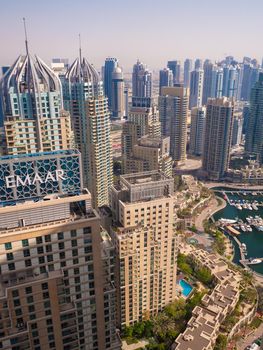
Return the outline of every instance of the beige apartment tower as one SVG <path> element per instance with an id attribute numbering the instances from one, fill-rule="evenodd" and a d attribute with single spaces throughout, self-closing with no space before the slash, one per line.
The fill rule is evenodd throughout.
<path id="1" fill-rule="evenodd" d="M 149 135 L 152 137 L 161 137 L 161 125 L 159 119 L 159 115 L 156 106 L 152 106 L 148 107 L 142 107 L 132 106 L 129 111 L 128 120 L 123 124 L 122 141 L 122 155 L 127 157 L 131 156 L 132 152 L 133 146 L 137 143 L 138 139 L 145 135 Z"/>
<path id="2" fill-rule="evenodd" d="M 158 171 L 140 173 L 121 176 L 119 184 L 112 188 L 111 197 L 111 206 L 115 223 L 112 227 L 111 234 L 116 250 L 116 280 L 118 312 L 117 319 L 119 326 L 128 325 L 157 314 L 166 305 L 175 299 L 176 295 L 177 247 L 177 240 L 174 225 L 174 181 Z"/>
<path id="3" fill-rule="evenodd" d="M 159 110 L 161 126 L 162 136 L 170 136 L 170 147 L 171 155 L 174 161 L 178 163 L 183 163 L 186 159 L 187 131 L 187 119 L 189 99 L 189 95 L 188 90 L 182 86 L 176 86 L 174 87 L 163 87 L 161 90 L 161 96 L 159 96 Z"/>
<path id="4" fill-rule="evenodd" d="M 131 157 L 124 157 L 123 162 L 123 170 L 124 174 L 134 173 L 155 170 L 159 170 L 169 177 L 173 176 L 172 175 L 172 159 L 170 156 L 170 137 L 158 138 L 151 137 L 148 135 L 146 135 L 141 138 L 133 148 Z"/>
<path id="5" fill-rule="evenodd" d="M 81 186 L 80 156 L 78 152 L 69 151 L 60 153 L 37 154 L 36 158 L 31 155 L 23 157 L 0 158 L 0 177 L 2 182 L 1 201 L 6 206 L 0 206 L 0 348 L 6 350 L 44 350 L 48 349 L 61 350 L 92 350 L 121 349 L 116 334 L 116 290 L 114 284 L 114 248 L 110 236 L 102 229 L 100 215 L 91 207 L 91 194 Z M 2 177 L 2 168 L 9 172 L 8 180 Z M 31 197 L 27 199 L 29 192 Z"/>

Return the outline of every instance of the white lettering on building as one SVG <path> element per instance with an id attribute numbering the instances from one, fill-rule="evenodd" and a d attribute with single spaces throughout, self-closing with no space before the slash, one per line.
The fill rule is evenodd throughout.
<path id="1" fill-rule="evenodd" d="M 20 186 L 34 185 L 37 183 L 42 183 L 53 182 L 63 180 L 65 180 L 64 174 L 64 170 L 56 170 L 53 174 L 49 171 L 45 177 L 41 177 L 40 173 L 35 173 L 31 178 L 29 174 L 27 174 L 25 178 L 21 178 L 21 177 L 17 175 L 9 176 L 5 177 L 6 184 L 6 188 L 14 188 Z"/>

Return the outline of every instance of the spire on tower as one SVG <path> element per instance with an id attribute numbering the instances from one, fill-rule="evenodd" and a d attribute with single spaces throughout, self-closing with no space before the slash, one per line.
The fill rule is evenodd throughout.
<path id="1" fill-rule="evenodd" d="M 27 56 L 29 54 L 28 43 L 27 35 L 26 22 L 25 18 L 23 18 L 24 28 L 25 38 L 25 42 Z"/>
<path id="2" fill-rule="evenodd" d="M 81 43 L 81 35 L 79 32 L 79 51 L 80 65 L 82 60 Z"/>

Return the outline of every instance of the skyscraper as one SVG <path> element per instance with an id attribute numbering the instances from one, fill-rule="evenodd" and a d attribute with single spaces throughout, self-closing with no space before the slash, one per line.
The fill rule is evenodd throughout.
<path id="1" fill-rule="evenodd" d="M 124 82 L 122 69 L 120 67 L 116 67 L 113 72 L 112 75 L 112 118 L 122 120 L 125 114 L 125 110 L 124 89 Z"/>
<path id="2" fill-rule="evenodd" d="M 27 46 L 27 52 L 26 56 L 19 56 L 15 62 L 6 73 L 0 82 L 0 96 L 2 107 L 6 137 L 6 150 L 8 154 L 17 154 L 32 153 L 46 151 L 55 151 L 72 147 L 72 137 L 70 117 L 69 113 L 63 110 L 62 94 L 60 81 L 56 74 L 38 57 L 34 58 L 29 54 Z"/>
<path id="3" fill-rule="evenodd" d="M 191 121 L 190 138 L 190 142 L 189 153 L 196 156 L 200 156 L 203 154 L 204 138 L 205 130 L 206 112 L 206 108 L 204 107 L 193 107 L 191 111 Z"/>
<path id="4" fill-rule="evenodd" d="M 185 88 L 189 88 L 190 86 L 190 74 L 192 70 L 192 60 L 190 59 L 186 59 L 184 63 L 184 86 Z"/>
<path id="5" fill-rule="evenodd" d="M 207 102 L 208 98 L 212 97 L 213 98 L 218 98 L 222 97 L 223 89 L 223 70 L 219 67 L 218 66 L 211 63 L 210 61 L 206 61 L 204 64 L 204 77 L 203 90 L 202 103 L 204 106 Z"/>
<path id="6" fill-rule="evenodd" d="M 161 136 L 161 127 L 159 119 L 159 115 L 156 106 L 152 105 L 151 107 L 131 107 L 128 116 L 128 120 L 123 124 L 122 137 L 122 157 L 131 157 L 133 148 L 137 143 L 138 139 L 146 135 L 155 138 Z"/>
<path id="7" fill-rule="evenodd" d="M 189 108 L 191 109 L 194 107 L 198 107 L 202 106 L 203 83 L 204 75 L 204 71 L 200 69 L 199 69 L 192 71 L 190 74 L 190 89 Z"/>
<path id="8" fill-rule="evenodd" d="M 257 155 L 261 164 L 263 163 L 263 73 L 260 73 L 258 80 L 254 86 L 251 91 L 250 104 L 250 110 L 248 123 L 246 135 L 245 148 L 246 152 L 253 153 Z"/>
<path id="9" fill-rule="evenodd" d="M 244 134 L 244 136 L 247 132 L 249 120 L 250 110 L 250 106 L 248 102 L 246 102 L 243 107 L 243 111 L 242 116 L 243 121 L 242 134 Z"/>
<path id="10" fill-rule="evenodd" d="M 242 138 L 242 129 L 243 119 L 238 116 L 234 116 L 233 124 L 232 139 L 231 145 L 234 146 L 240 145 Z"/>
<path id="11" fill-rule="evenodd" d="M 180 61 L 176 60 L 171 60 L 173 61 L 168 61 L 167 66 L 172 72 L 173 74 L 173 80 L 174 84 L 179 84 L 181 79 L 181 65 Z"/>
<path id="12" fill-rule="evenodd" d="M 153 171 L 121 176 L 118 186 L 112 188 L 111 197 L 111 205 L 114 223 L 111 233 L 116 249 L 116 265 L 117 277 L 116 281 L 118 308 L 117 321 L 120 326 L 129 325 L 155 315 L 176 298 L 177 238 L 174 227 L 174 180 L 157 171 Z"/>
<path id="13" fill-rule="evenodd" d="M 78 150 L 45 152 L 34 155 L 0 157 L 1 206 L 0 211 L 0 274 L 1 346 L 5 349 L 61 349 L 104 350 L 109 349 L 120 350 L 120 345 L 116 333 L 116 290 L 114 286 L 114 247 L 108 234 L 102 229 L 99 214 L 92 208 L 90 193 L 82 187 L 80 156 Z"/>
<path id="14" fill-rule="evenodd" d="M 80 53 L 80 57 L 76 59 L 66 73 L 65 80 L 63 85 L 64 91 L 64 104 L 66 109 L 70 112 L 74 129 L 76 144 L 82 154 L 84 174 L 84 183 L 88 188 L 92 194 L 93 206 L 96 208 L 108 204 L 109 196 L 109 188 L 111 187 L 113 179 L 112 158 L 112 154 L 110 132 L 110 115 L 108 107 L 107 97 L 104 96 L 103 85 L 95 68 L 84 58 L 82 59 Z"/>
<path id="15" fill-rule="evenodd" d="M 159 75 L 159 95 L 161 95 L 161 88 L 164 87 L 169 87 L 173 86 L 173 75 L 172 71 L 168 68 L 164 68 L 163 70 L 160 70 Z"/>
<path id="16" fill-rule="evenodd" d="M 159 109 L 162 134 L 162 136 L 170 136 L 170 150 L 172 158 L 177 162 L 181 162 L 185 161 L 186 157 L 187 129 L 187 119 L 188 107 L 189 99 L 188 90 L 181 86 L 176 87 L 170 87 L 162 89 L 162 94 L 159 98 Z"/>
<path id="17" fill-rule="evenodd" d="M 236 99 L 237 95 L 239 82 L 239 74 L 240 72 L 238 67 L 230 66 L 227 66 L 223 67 L 223 96 L 230 97 L 235 97 Z"/>
<path id="18" fill-rule="evenodd" d="M 253 67 L 253 65 L 251 64 L 244 64 L 242 68 L 243 71 L 241 91 L 241 99 L 246 100 L 244 101 L 249 101 L 250 97 L 251 90 L 255 83 L 257 82 L 259 74 L 259 70 L 258 67 Z"/>
<path id="19" fill-rule="evenodd" d="M 205 134 L 204 143 L 206 151 L 203 154 L 203 169 L 206 173 L 209 179 L 218 180 L 223 177 L 229 166 L 231 142 L 232 138 L 234 101 L 223 96 L 223 98 L 213 99 L 208 99 L 207 108 Z"/>
<path id="20" fill-rule="evenodd" d="M 114 71 L 117 67 L 118 66 L 118 62 L 117 58 L 109 57 L 105 60 L 103 79 L 104 79 L 104 93 L 105 95 L 108 99 L 108 105 L 111 112 L 112 108 L 112 103 L 113 105 L 112 96 L 112 87 L 113 89 L 112 82 L 112 75 Z"/>
<path id="21" fill-rule="evenodd" d="M 148 135 L 145 135 L 137 141 L 133 148 L 129 157 L 124 157 L 123 166 L 123 170 L 124 174 L 136 173 L 141 172 L 155 170 L 159 170 L 163 172 L 166 176 L 171 177 L 172 175 L 172 159 L 170 156 L 170 137 L 152 137 Z"/>
<path id="22" fill-rule="evenodd" d="M 202 105 L 205 105 L 207 101 L 208 98 L 211 97 L 212 89 L 213 70 L 214 65 L 210 60 L 204 62 L 204 71 L 203 86 L 202 101 Z"/>
<path id="23" fill-rule="evenodd" d="M 202 69 L 203 69 L 203 63 L 202 59 L 196 59 L 195 62 L 194 68 L 195 70 Z"/>
<path id="24" fill-rule="evenodd" d="M 133 67 L 132 80 L 132 97 L 138 99 L 148 99 L 152 97 L 152 75 L 151 73 L 143 63 L 138 60 L 137 61 L 136 63 Z"/>

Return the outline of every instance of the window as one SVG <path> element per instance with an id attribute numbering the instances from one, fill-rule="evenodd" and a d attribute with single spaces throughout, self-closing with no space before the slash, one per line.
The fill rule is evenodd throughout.
<path id="1" fill-rule="evenodd" d="M 47 290 L 48 288 L 48 283 L 42 283 L 42 290 Z"/>
<path id="2" fill-rule="evenodd" d="M 43 242 L 42 237 L 40 236 L 38 237 L 36 237 L 36 244 L 42 244 Z"/>
<path id="3" fill-rule="evenodd" d="M 12 293 L 13 298 L 20 296 L 19 295 L 19 291 L 17 290 L 13 290 Z"/>
<path id="4" fill-rule="evenodd" d="M 45 242 L 51 242 L 51 235 L 46 235 L 45 238 Z"/>
<path id="5" fill-rule="evenodd" d="M 5 250 L 9 250 L 12 249 L 12 243 L 8 242 L 9 243 L 5 243 Z"/>
<path id="6" fill-rule="evenodd" d="M 27 303 L 33 303 L 34 301 L 33 296 L 29 296 L 28 298 L 27 296 Z"/>
<path id="7" fill-rule="evenodd" d="M 43 299 L 48 299 L 49 297 L 49 292 L 44 292 L 43 295 Z"/>
<path id="8" fill-rule="evenodd" d="M 13 260 L 14 256 L 13 258 L 13 253 L 7 253 L 6 256 L 8 261 Z"/>
<path id="9" fill-rule="evenodd" d="M 8 266 L 8 268 L 10 271 L 15 270 L 15 264 L 13 263 L 9 263 Z"/>
<path id="10" fill-rule="evenodd" d="M 77 236 L 77 234 L 76 230 L 71 230 L 71 236 L 72 238 Z"/>
<path id="11" fill-rule="evenodd" d="M 29 243 L 27 239 L 23 239 L 25 240 L 22 240 L 22 246 L 25 247 L 29 246 Z"/>
<path id="12" fill-rule="evenodd" d="M 30 256 L 30 250 L 29 249 L 25 249 L 24 251 L 23 249 L 23 253 L 24 257 L 26 257 Z"/>
<path id="13" fill-rule="evenodd" d="M 28 260 L 25 260 L 25 266 L 27 267 L 32 266 L 31 260 L 30 259 L 26 259 Z"/>
<path id="14" fill-rule="evenodd" d="M 57 235 L 58 239 L 60 240 L 64 239 L 64 233 L 63 232 L 59 232 Z"/>
<path id="15" fill-rule="evenodd" d="M 32 292 L 32 287 L 26 287 L 25 290 L 26 294 L 31 294 Z"/>
<path id="16" fill-rule="evenodd" d="M 78 246 L 77 245 L 77 240 L 72 240 L 71 242 L 71 246 L 74 247 Z"/>
<path id="17" fill-rule="evenodd" d="M 91 227 L 88 227 L 84 228 L 83 232 L 84 230 L 84 234 L 87 234 L 92 232 L 91 229 Z"/>

